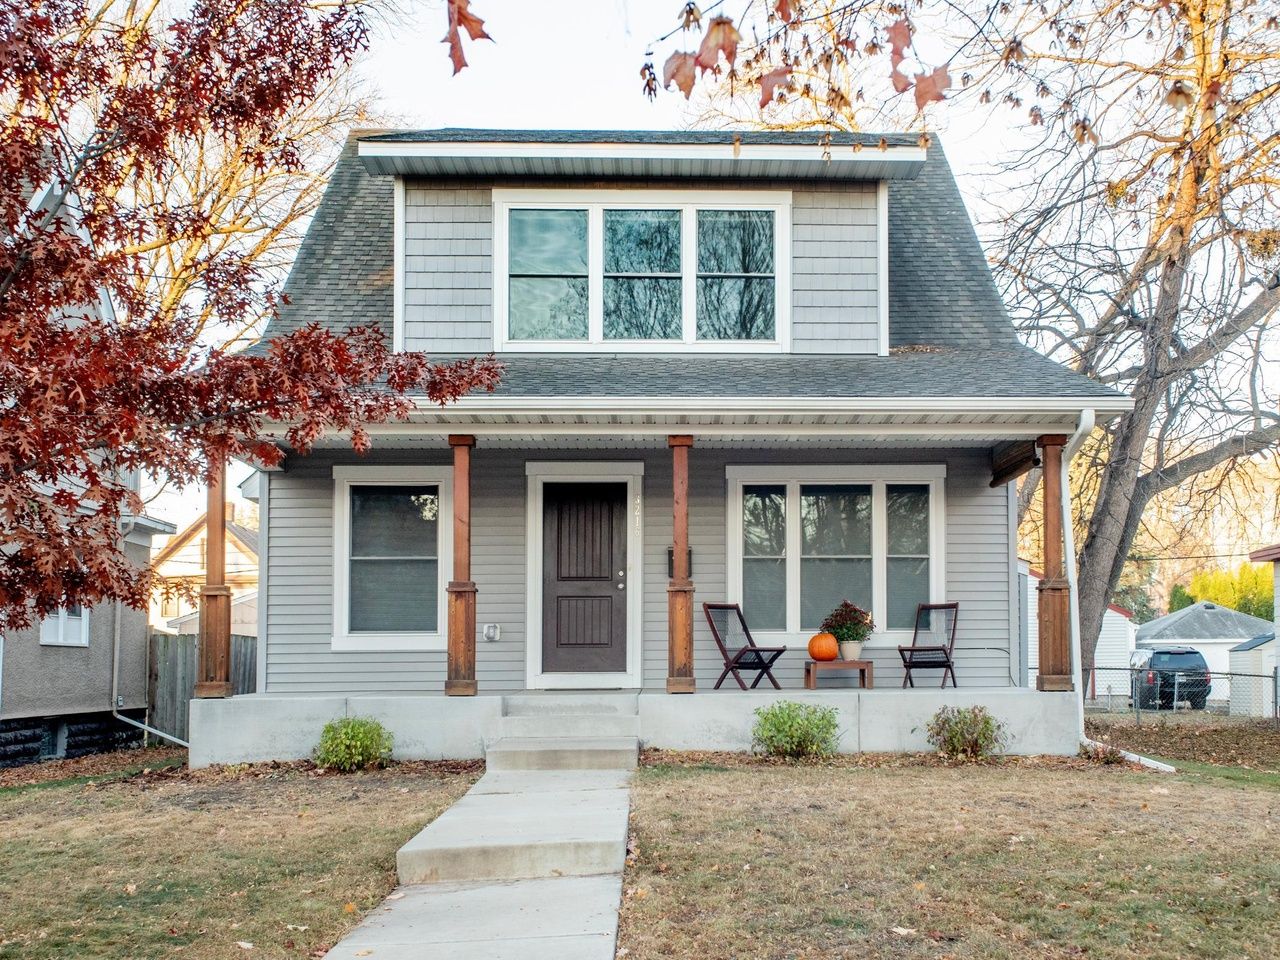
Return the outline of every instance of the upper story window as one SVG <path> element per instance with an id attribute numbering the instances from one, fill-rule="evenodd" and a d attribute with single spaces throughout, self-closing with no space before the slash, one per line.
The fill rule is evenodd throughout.
<path id="1" fill-rule="evenodd" d="M 790 194 L 777 192 L 497 190 L 495 195 L 495 308 L 498 348 L 517 350 L 783 350 L 789 340 Z"/>

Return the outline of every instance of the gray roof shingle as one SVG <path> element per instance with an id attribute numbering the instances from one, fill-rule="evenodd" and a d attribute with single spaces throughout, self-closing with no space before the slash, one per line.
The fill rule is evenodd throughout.
<path id="1" fill-rule="evenodd" d="M 896 352 L 887 357 L 856 355 L 722 355 L 700 354 L 620 355 L 503 355 L 508 368 L 498 393 L 514 396 L 562 395 L 819 396 L 1045 396 L 1114 398 L 1118 395 L 1021 345 L 1003 306 L 940 143 L 935 139 L 919 177 L 890 183 L 890 346 L 927 346 L 929 350 Z M 337 330 L 360 324 L 377 325 L 390 340 L 393 322 L 393 179 L 368 175 L 357 155 L 357 139 L 433 140 L 472 135 L 477 139 L 566 138 L 610 142 L 610 138 L 676 143 L 724 142 L 732 132 L 449 131 L 354 135 L 347 141 L 285 286 L 287 301 L 267 329 L 264 340 L 313 322 Z M 813 143 L 817 134 L 742 133 L 745 140 L 784 143 Z M 892 142 L 915 144 L 913 135 L 892 135 Z M 837 142 L 851 142 L 855 135 L 837 135 Z M 879 133 L 858 138 L 879 142 Z"/>
<path id="2" fill-rule="evenodd" d="M 1273 625 L 1269 622 L 1212 602 L 1203 601 L 1141 625 L 1136 631 L 1137 642 L 1193 642 L 1198 640 L 1251 639 L 1273 630 Z"/>

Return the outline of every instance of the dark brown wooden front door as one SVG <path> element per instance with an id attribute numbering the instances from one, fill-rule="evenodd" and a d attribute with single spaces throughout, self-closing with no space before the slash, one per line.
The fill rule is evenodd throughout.
<path id="1" fill-rule="evenodd" d="M 543 590 L 543 672 L 625 672 L 627 629 L 626 483 L 548 483 L 544 485 Z"/>

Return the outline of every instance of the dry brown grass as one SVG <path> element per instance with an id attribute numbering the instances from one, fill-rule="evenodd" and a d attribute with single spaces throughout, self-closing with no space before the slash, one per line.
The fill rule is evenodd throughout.
<path id="1" fill-rule="evenodd" d="M 394 850 L 462 794 L 479 774 L 476 764 L 401 764 L 387 770 L 344 776 L 319 774 L 304 763 L 195 772 L 173 767 L 91 784 L 80 780 L 0 789 L 0 957 L 27 960 L 99 958 L 138 960 L 172 956 L 210 960 L 253 957 L 290 958 L 319 956 L 394 886 Z M 136 767 L 137 753 L 121 760 Z M 97 765 L 95 776 L 112 775 Z"/>
<path id="2" fill-rule="evenodd" d="M 640 771 L 633 794 L 632 826 L 636 851 L 626 877 L 621 942 L 627 960 L 673 957 L 707 960 L 759 958 L 1022 958 L 1026 957 L 1163 958 L 1268 958 L 1280 956 L 1280 794 L 1068 761 L 947 767 L 925 760 L 801 766 L 757 765 L 724 766 L 704 755 L 696 765 L 650 765 Z"/>
<path id="3" fill-rule="evenodd" d="M 1132 715 L 1088 718 L 1086 727 L 1090 736 L 1143 755 L 1156 756 L 1174 761 L 1185 760 L 1271 772 L 1280 772 L 1280 726 L 1275 721 L 1215 715 L 1197 711 L 1183 711 L 1176 714 L 1145 714 L 1141 722 L 1137 723 Z"/>

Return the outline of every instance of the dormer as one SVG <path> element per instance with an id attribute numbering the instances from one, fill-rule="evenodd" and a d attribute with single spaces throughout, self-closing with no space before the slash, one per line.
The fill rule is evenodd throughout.
<path id="1" fill-rule="evenodd" d="M 916 177 L 927 155 L 914 136 L 833 134 L 828 146 L 806 133 L 527 131 L 442 130 L 365 136 L 359 140 L 358 154 L 368 175 L 394 179 L 394 331 L 397 348 L 443 353 L 708 353 L 887 354 L 889 349 L 889 181 Z"/>

